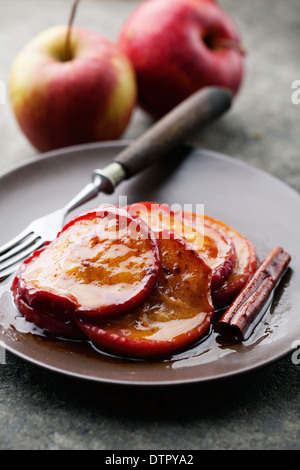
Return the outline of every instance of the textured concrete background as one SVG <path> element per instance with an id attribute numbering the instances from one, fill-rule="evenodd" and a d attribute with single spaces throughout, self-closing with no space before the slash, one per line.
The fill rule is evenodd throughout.
<path id="1" fill-rule="evenodd" d="M 150 391 L 117 388 L 77 381 L 42 370 L 7 354 L 5 365 L 0 365 L 0 449 L 154 449 L 158 450 L 181 449 L 300 449 L 299 402 L 300 366 L 294 365 L 289 356 L 262 369 L 228 380 L 188 387 Z M 293 80 L 300 79 L 300 0 L 220 0 L 220 4 L 231 14 L 240 28 L 248 54 L 246 82 L 234 108 L 224 119 L 194 139 L 197 145 L 224 152 L 270 172 L 300 191 L 300 105 L 294 105 L 291 100 Z M 40 31 L 57 23 L 64 23 L 69 15 L 71 0 L 0 0 L 0 80 L 7 80 L 11 62 L 22 45 Z M 76 22 L 83 26 L 99 30 L 114 40 L 125 18 L 139 2 L 133 1 L 82 1 Z M 8 103 L 0 106 L 0 170 L 7 169 L 19 161 L 36 158 L 36 153 L 19 131 Z M 137 110 L 124 137 L 136 138 L 151 123 L 146 116 Z"/>

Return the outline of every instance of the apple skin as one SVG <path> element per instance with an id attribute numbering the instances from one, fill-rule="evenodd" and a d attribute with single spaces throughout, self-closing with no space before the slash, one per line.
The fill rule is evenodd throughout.
<path id="1" fill-rule="evenodd" d="M 127 211 L 116 206 L 104 205 L 84 213 L 67 223 L 54 241 L 46 244 L 46 246 L 30 255 L 20 266 L 12 286 L 13 295 L 20 295 L 24 303 L 36 312 L 41 312 L 41 323 L 45 314 L 52 317 L 60 323 L 72 322 L 75 317 L 80 317 L 97 320 L 117 317 L 138 306 L 149 296 L 156 283 L 161 268 L 161 256 L 156 238 L 145 222 L 140 219 L 131 217 Z"/>
<path id="2" fill-rule="evenodd" d="M 129 60 L 120 50 L 119 46 L 110 41 L 96 32 L 73 26 L 70 44 L 71 60 L 64 61 L 64 55 L 67 30 L 67 26 L 61 25 L 51 28 L 41 33 L 30 41 L 20 52 L 12 65 L 9 81 L 10 98 L 13 111 L 22 130 L 34 147 L 42 152 L 68 146 L 91 142 L 117 139 L 121 137 L 129 122 L 137 99 L 137 88 L 134 70 Z"/>
<path id="3" fill-rule="evenodd" d="M 222 286 L 215 290 L 212 294 L 213 301 L 215 308 L 223 308 L 228 306 L 236 297 L 255 272 L 257 268 L 257 257 L 255 248 L 250 240 L 233 228 L 222 222 L 206 216 L 206 218 L 212 226 L 214 226 L 223 233 L 228 235 L 233 241 L 236 253 L 236 257 L 232 273 Z"/>
<path id="4" fill-rule="evenodd" d="M 234 300 L 246 283 L 253 275 L 257 268 L 257 257 L 255 248 L 249 239 L 233 228 L 220 220 L 217 220 L 205 214 L 204 220 L 207 224 L 230 238 L 233 242 L 236 254 L 232 271 L 229 276 L 222 285 L 216 288 L 212 293 L 213 304 L 216 309 L 228 307 Z M 183 213 L 184 220 L 198 217 L 191 213 Z"/>
<path id="5" fill-rule="evenodd" d="M 147 0 L 136 8 L 124 24 L 119 37 L 119 44 L 134 66 L 137 78 L 139 95 L 139 104 L 147 112 L 155 118 L 161 117 L 194 92 L 206 86 L 219 86 L 231 89 L 235 95 L 238 91 L 242 83 L 244 73 L 243 52 L 240 45 L 240 36 L 236 26 L 230 18 L 214 0 Z"/>
<path id="6" fill-rule="evenodd" d="M 85 336 L 81 332 L 76 326 L 76 325 L 70 322 L 62 322 L 53 317 L 50 313 L 42 312 L 36 310 L 27 304 L 18 291 L 18 287 L 15 282 L 13 288 L 14 290 L 14 301 L 16 306 L 18 310 L 21 314 L 28 322 L 33 323 L 37 327 L 41 329 L 46 334 L 52 336 L 58 337 L 62 337 L 68 339 L 85 339 Z"/>

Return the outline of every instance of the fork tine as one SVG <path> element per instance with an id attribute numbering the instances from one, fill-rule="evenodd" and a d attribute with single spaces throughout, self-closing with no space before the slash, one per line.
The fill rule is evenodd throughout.
<path id="1" fill-rule="evenodd" d="M 28 227 L 20 233 L 15 237 L 5 244 L 0 247 L 0 255 L 4 254 L 11 249 L 15 247 L 18 243 L 22 242 L 25 238 L 32 234 L 32 229 L 31 231 L 30 227 Z"/>
<path id="2" fill-rule="evenodd" d="M 2 272 L 1 270 L 0 273 L 0 281 L 2 281 L 9 276 L 18 269 L 16 268 L 18 267 L 11 267 L 9 268 L 8 268 Z"/>
<path id="3" fill-rule="evenodd" d="M 13 257 L 15 255 L 20 252 L 24 250 L 35 242 L 37 238 L 37 234 L 32 233 L 32 234 L 25 238 L 23 242 L 18 244 L 13 248 L 5 252 L 4 255 L 0 255 L 0 266 L 6 260 Z"/>
<path id="4" fill-rule="evenodd" d="M 42 238 L 38 238 L 34 244 L 30 245 L 30 247 L 14 256 L 14 257 L 10 258 L 5 262 L 0 264 L 0 278 L 6 277 L 7 276 L 13 272 L 17 267 L 16 265 L 19 263 L 33 252 L 38 249 L 42 247 L 42 246 L 45 242 Z"/>
<path id="5" fill-rule="evenodd" d="M 11 275 L 15 270 L 16 272 L 16 268 L 13 268 L 11 267 L 6 270 L 0 272 L 0 282 L 2 282 L 6 278 Z"/>

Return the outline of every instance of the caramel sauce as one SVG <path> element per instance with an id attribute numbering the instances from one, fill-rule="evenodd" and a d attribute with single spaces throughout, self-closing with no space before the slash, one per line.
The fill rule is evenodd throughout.
<path id="1" fill-rule="evenodd" d="M 211 302 L 210 289 L 211 270 L 199 256 L 197 252 L 186 248 L 185 243 L 181 238 L 167 238 L 161 237 L 159 241 L 162 255 L 162 266 L 158 280 L 152 293 L 141 306 L 133 311 L 111 321 L 103 322 L 97 322 L 94 332 L 98 329 L 105 331 L 104 336 L 109 337 L 113 349 L 114 341 L 123 338 L 129 341 L 129 348 L 131 352 L 139 353 L 140 342 L 147 342 L 151 352 L 152 344 L 163 353 L 164 349 L 169 350 L 182 344 L 188 344 L 208 331 L 212 315 L 214 310 Z"/>
<path id="2" fill-rule="evenodd" d="M 149 210 L 147 205 L 141 203 L 132 205 L 132 211 L 144 220 L 154 231 L 160 231 L 164 229 L 173 231 L 186 239 L 195 246 L 197 250 L 204 258 L 207 263 L 212 269 L 216 269 L 224 263 L 224 261 L 232 256 L 232 247 L 225 235 L 206 225 L 203 216 L 195 217 L 185 218 L 180 215 L 169 210 L 167 206 L 155 204 L 150 204 Z"/>
<path id="3" fill-rule="evenodd" d="M 205 216 L 191 213 L 173 212 L 168 206 L 152 203 L 137 203 L 127 207 L 129 212 L 138 216 L 144 220 L 155 231 L 166 229 L 174 232 L 185 238 L 188 242 L 192 244 L 213 271 L 212 282 L 212 289 L 215 290 L 220 287 L 232 272 L 236 253 L 232 239 L 206 222 Z"/>
<path id="4" fill-rule="evenodd" d="M 189 244 L 183 246 L 181 238 L 159 237 L 162 261 L 159 277 L 152 292 L 141 305 L 118 318 L 98 321 L 94 329 L 103 330 L 105 338 L 104 351 L 108 341 L 112 346 L 112 353 L 117 355 L 125 351 L 114 350 L 114 339 L 129 341 L 129 357 L 131 352 L 139 357 L 140 344 L 145 349 L 150 345 L 149 353 L 151 357 L 151 345 L 155 345 L 157 352 L 171 354 L 181 348 L 193 349 L 193 345 L 204 337 L 208 338 L 214 309 L 211 298 L 211 270 L 215 269 L 231 256 L 227 234 L 233 237 L 240 235 L 230 228 L 222 234 L 212 226 L 206 226 L 204 217 L 195 224 L 175 215 L 168 218 L 165 213 L 159 212 L 149 218 L 149 212 L 146 211 L 139 216 L 155 230 L 168 227 L 174 232 L 183 235 Z M 32 291 L 44 289 L 67 296 L 78 305 L 82 305 L 88 309 L 97 309 L 99 302 L 103 305 L 119 304 L 126 290 L 139 290 L 142 281 L 150 274 L 155 258 L 154 254 L 145 240 L 145 234 L 117 220 L 96 219 L 82 219 L 62 232 L 58 238 L 35 258 L 33 263 L 28 263 L 22 274 L 24 279 Z M 237 243 L 239 257 L 235 261 L 235 270 L 232 274 L 233 281 L 240 276 L 247 265 L 247 247 Z M 96 347 L 102 347 L 101 341 L 95 341 Z M 199 257 L 202 251 L 203 258 Z"/>
<path id="5" fill-rule="evenodd" d="M 130 296 L 140 289 L 151 272 L 152 267 L 155 262 L 155 257 L 149 241 L 143 233 L 133 233 L 137 226 L 120 227 L 118 219 L 110 220 L 98 217 L 94 219 L 82 219 L 61 233 L 59 237 L 31 262 L 27 264 L 22 273 L 22 279 L 26 284 L 28 289 L 51 292 L 68 298 L 78 306 L 83 306 L 87 309 L 97 309 L 99 305 L 104 306 L 122 302 L 128 289 Z"/>

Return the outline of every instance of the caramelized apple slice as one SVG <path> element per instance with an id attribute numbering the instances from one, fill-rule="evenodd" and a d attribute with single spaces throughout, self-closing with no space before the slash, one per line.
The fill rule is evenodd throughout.
<path id="1" fill-rule="evenodd" d="M 223 284 L 212 292 L 213 301 L 215 308 L 219 308 L 224 307 L 230 304 L 241 290 L 255 271 L 257 266 L 257 260 L 255 248 L 248 239 L 236 230 L 226 224 L 222 221 L 214 219 L 208 216 L 204 216 L 204 221 L 208 224 L 232 239 L 235 249 L 236 254 L 232 273 Z M 196 217 L 194 214 L 185 214 L 186 218 Z"/>
<path id="2" fill-rule="evenodd" d="M 223 284 L 232 272 L 235 258 L 235 247 L 230 237 L 213 227 L 208 223 L 204 223 L 199 219 L 190 217 L 184 218 L 181 212 L 173 212 L 168 205 L 145 202 L 132 204 L 126 208 L 131 213 L 129 214 L 138 216 L 147 222 L 147 223 L 153 230 L 158 231 L 164 229 L 171 230 L 184 237 L 191 243 L 203 257 L 212 270 L 212 290 L 215 290 Z"/>
<path id="3" fill-rule="evenodd" d="M 249 279 L 254 273 L 257 267 L 257 258 L 255 249 L 251 242 L 243 235 L 229 226 L 219 221 L 210 220 L 210 223 L 214 224 L 222 232 L 230 236 L 233 241 L 235 247 L 236 255 L 233 271 L 229 277 L 222 286 L 221 286 L 212 293 L 214 305 L 217 308 L 229 305 L 239 293 Z"/>
<path id="4" fill-rule="evenodd" d="M 112 353 L 129 357 L 142 358 L 169 354 L 189 345 L 199 339 L 208 331 L 214 309 L 211 298 L 211 270 L 195 249 L 183 238 L 173 232 L 165 232 L 158 238 L 162 255 L 162 264 L 158 280 L 152 293 L 141 306 L 121 317 L 111 320 L 96 322 L 88 322 L 84 319 L 78 320 L 78 325 L 82 331 L 98 347 Z"/>
<path id="5" fill-rule="evenodd" d="M 26 320 L 42 330 L 44 334 L 53 336 L 58 337 L 62 337 L 68 339 L 84 339 L 85 337 L 76 324 L 69 322 L 65 323 L 55 319 L 52 315 L 46 312 L 37 311 L 28 305 L 24 300 L 19 293 L 17 281 L 12 287 L 15 304 L 17 308 L 21 314 Z"/>
<path id="6" fill-rule="evenodd" d="M 17 275 L 19 293 L 26 303 L 35 310 L 50 313 L 58 320 L 65 322 L 77 315 L 95 318 L 106 316 L 116 316 L 136 307 L 144 301 L 151 292 L 158 277 L 160 266 L 160 251 L 155 236 L 144 221 L 130 216 L 126 210 L 113 206 L 105 206 L 83 214 L 66 225 L 55 240 L 45 248 L 36 253 L 23 263 Z"/>

